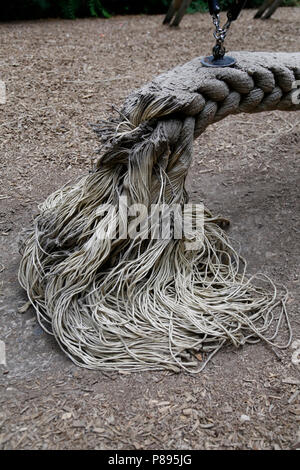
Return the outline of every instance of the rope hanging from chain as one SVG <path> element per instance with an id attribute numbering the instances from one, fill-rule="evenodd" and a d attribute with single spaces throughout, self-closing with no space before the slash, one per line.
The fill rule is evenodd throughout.
<path id="1" fill-rule="evenodd" d="M 220 8 L 217 0 L 208 0 L 209 10 L 212 17 L 215 28 L 214 36 L 216 40 L 216 43 L 212 51 L 212 55 L 206 57 L 201 61 L 204 66 L 211 67 L 226 67 L 234 65 L 236 61 L 233 57 L 227 56 L 225 58 L 225 51 L 224 42 L 226 38 L 227 33 L 231 25 L 231 23 L 237 19 L 242 9 L 245 5 L 247 0 L 234 0 L 234 3 L 230 7 L 227 13 L 227 20 L 223 27 L 220 26 Z"/>

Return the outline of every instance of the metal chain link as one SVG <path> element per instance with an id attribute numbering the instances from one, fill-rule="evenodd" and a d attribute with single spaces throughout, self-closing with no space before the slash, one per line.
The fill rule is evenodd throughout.
<path id="1" fill-rule="evenodd" d="M 216 59 L 220 59 L 224 56 L 225 52 L 225 48 L 223 43 L 224 43 L 226 36 L 232 22 L 228 19 L 226 23 L 225 23 L 223 27 L 220 27 L 220 18 L 219 14 L 215 14 L 213 15 L 212 16 L 213 22 L 216 29 L 214 33 L 214 36 L 216 40 L 216 44 L 213 49 L 213 54 L 215 58 Z"/>

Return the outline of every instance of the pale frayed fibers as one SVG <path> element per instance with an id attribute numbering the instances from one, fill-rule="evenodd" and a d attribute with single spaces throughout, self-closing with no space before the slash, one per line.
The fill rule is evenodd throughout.
<path id="1" fill-rule="evenodd" d="M 119 196 L 126 196 L 130 204 L 139 203 L 148 207 L 152 204 L 185 204 L 188 199 L 184 184 L 191 161 L 193 138 L 210 123 L 220 119 L 220 110 L 226 109 L 222 116 L 229 114 L 230 102 L 237 113 L 237 92 L 231 89 L 235 71 L 227 77 L 228 93 L 218 106 L 206 95 L 196 102 L 200 109 L 195 114 L 195 100 L 185 103 L 173 96 L 153 96 L 153 86 L 148 96 L 142 91 L 132 108 L 132 96 L 118 119 L 103 123 L 97 131 L 106 144 L 95 171 L 74 184 L 70 184 L 50 195 L 40 208 L 40 215 L 36 218 L 34 230 L 24 244 L 19 279 L 36 310 L 38 319 L 43 328 L 54 335 L 59 345 L 76 364 L 92 369 L 115 370 L 149 370 L 168 369 L 177 371 L 182 368 L 196 373 L 204 368 L 210 358 L 225 344 L 237 346 L 262 340 L 282 349 L 291 343 L 291 330 L 286 308 L 287 292 L 261 273 L 251 277 L 246 276 L 246 263 L 232 246 L 231 242 L 221 226 L 222 217 L 213 217 L 207 209 L 204 218 L 204 235 L 200 249 L 196 251 L 185 250 L 186 239 L 142 239 L 138 236 L 133 239 L 99 239 L 99 230 L 110 230 L 113 217 L 119 216 L 118 211 L 111 211 L 111 207 L 118 207 Z M 236 70 L 240 97 L 238 102 L 244 112 L 251 96 L 257 101 L 256 83 L 242 84 L 240 70 Z M 268 91 L 266 98 L 268 109 L 283 108 L 278 103 L 286 98 L 287 92 L 280 94 L 275 90 L 278 101 L 274 104 Z M 288 332 L 286 342 L 277 343 L 276 338 L 284 322 Z M 205 353 L 205 359 L 199 362 L 195 355 L 200 352 Z M 263 97 L 256 105 L 263 109 Z M 190 110 L 184 115 L 182 109 Z"/>

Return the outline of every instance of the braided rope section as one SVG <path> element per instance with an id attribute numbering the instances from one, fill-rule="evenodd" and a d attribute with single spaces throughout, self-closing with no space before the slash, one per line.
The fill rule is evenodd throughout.
<path id="1" fill-rule="evenodd" d="M 181 222 L 182 214 L 172 218 L 170 237 L 149 237 L 148 212 L 140 217 L 140 232 L 123 237 L 103 236 L 111 233 L 114 226 L 120 236 L 128 213 L 120 202 L 126 199 L 128 208 L 137 204 L 147 209 L 164 204 L 181 208 L 188 202 L 185 181 L 192 157 L 193 142 L 209 125 L 235 113 L 264 111 L 276 109 L 292 111 L 300 108 L 294 98 L 294 81 L 300 78 L 300 54 L 234 53 L 238 65 L 229 69 L 209 69 L 202 67 L 199 58 L 162 75 L 128 97 L 118 117 L 94 127 L 104 145 L 94 172 L 50 195 L 42 205 L 31 232 L 24 244 L 18 278 L 35 308 L 40 325 L 56 338 L 59 345 L 76 364 L 92 369 L 121 370 L 185 369 L 195 373 L 203 369 L 211 357 L 224 345 L 230 343 L 237 347 L 261 340 L 278 347 L 287 347 L 291 340 L 291 330 L 285 304 L 288 293 L 261 273 L 251 277 L 246 276 L 246 263 L 231 245 L 231 241 L 222 229 L 222 218 L 214 216 L 205 208 L 203 228 L 186 234 L 181 238 L 174 237 L 176 221 Z M 275 340 L 284 325 L 287 332 L 285 340 Z M 189 242 L 197 242 L 198 249 L 186 249 Z M 190 208 L 193 222 L 196 216 Z"/>

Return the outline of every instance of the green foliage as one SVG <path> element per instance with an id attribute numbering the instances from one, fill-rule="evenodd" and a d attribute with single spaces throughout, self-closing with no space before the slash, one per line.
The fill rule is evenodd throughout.
<path id="1" fill-rule="evenodd" d="M 102 16 L 106 18 L 112 17 L 111 16 L 111 15 L 102 5 L 100 1 L 101 0 L 88 0 L 88 5 L 91 16 L 95 17 Z"/>
<path id="2" fill-rule="evenodd" d="M 300 0 L 283 0 L 282 2 L 282 6 L 298 6 L 299 8 L 300 4 Z"/>
<path id="3" fill-rule="evenodd" d="M 76 17 L 76 11 L 77 11 L 80 4 L 80 0 L 58 0 L 58 6 L 60 10 L 61 14 L 63 18 L 75 19 Z"/>
<path id="4" fill-rule="evenodd" d="M 204 0 L 193 0 L 187 11 L 187 13 L 204 12 L 208 11 L 208 9 L 207 2 Z"/>
<path id="5" fill-rule="evenodd" d="M 57 3 L 58 11 L 58 15 L 68 19 L 74 19 L 78 16 L 87 16 L 98 17 L 100 16 L 108 18 L 111 16 L 108 12 L 103 6 L 100 0 L 58 0 L 51 3 Z M 38 0 L 36 1 L 42 1 Z"/>
<path id="6" fill-rule="evenodd" d="M 101 0 L 5 0 L 1 6 L 0 11 L 0 20 L 9 20 L 35 18 L 52 17 L 60 17 L 70 19 L 74 19 L 78 17 L 90 16 L 95 17 L 102 17 L 109 18 L 111 15 Z"/>
<path id="7" fill-rule="evenodd" d="M 55 17 L 59 17 L 71 19 L 88 16 L 109 18 L 111 15 L 120 14 L 137 14 L 141 13 L 148 14 L 161 14 L 166 13 L 171 0 L 1 0 L 0 20 L 9 20 L 35 18 Z M 207 11 L 207 0 L 193 0 L 188 10 L 189 14 L 199 11 Z M 264 0 L 248 0 L 246 7 L 248 8 L 253 7 L 257 8 Z M 219 0 L 220 6 L 225 11 L 234 0 Z M 300 0 L 283 0 L 283 5 L 290 6 L 294 6 L 299 5 Z"/>

